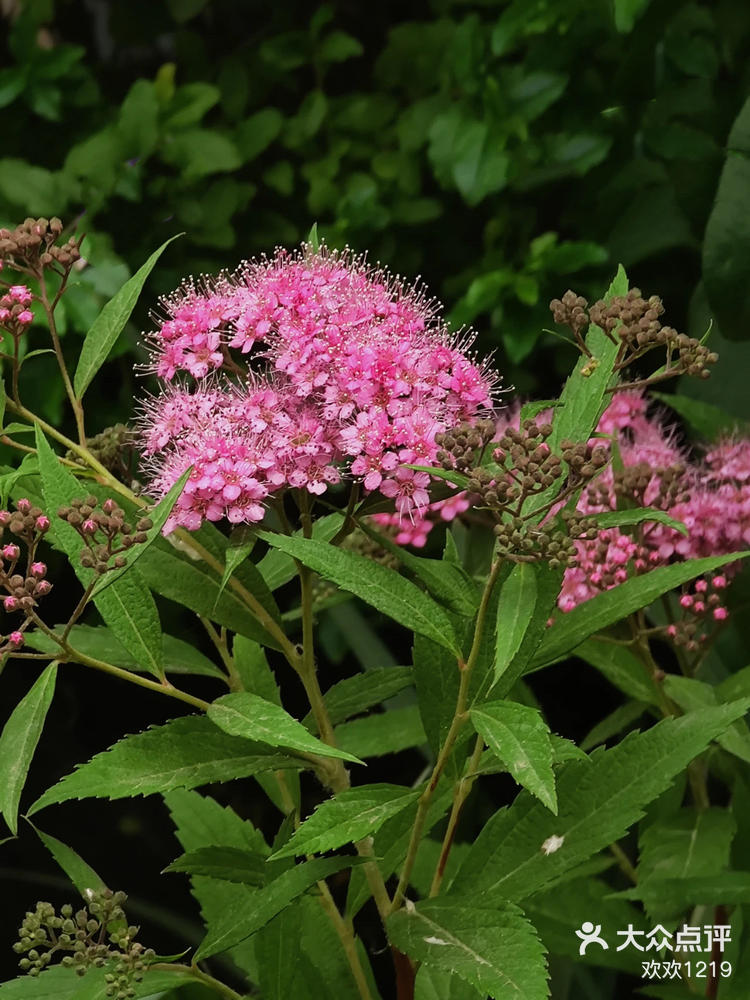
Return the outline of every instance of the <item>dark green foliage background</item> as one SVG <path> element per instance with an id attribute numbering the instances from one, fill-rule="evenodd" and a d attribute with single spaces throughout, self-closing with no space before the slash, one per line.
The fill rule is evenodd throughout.
<path id="1" fill-rule="evenodd" d="M 189 273 L 212 272 L 280 244 L 290 246 L 303 239 L 315 219 L 329 243 L 365 252 L 410 279 L 421 273 L 455 325 L 475 324 L 483 350 L 494 350 L 508 381 L 525 393 L 552 392 L 572 355 L 548 334 L 547 301 L 570 286 L 596 297 L 617 263 L 624 263 L 634 283 L 664 295 L 671 323 L 702 334 L 709 314 L 717 315 L 725 338 L 744 338 L 750 309 L 747 279 L 750 266 L 750 167 L 746 159 L 749 111 L 738 121 L 748 90 L 749 8 L 739 0 L 536 0 L 378 4 L 185 0 L 77 3 L 72 0 L 18 0 L 0 26 L 4 50 L 0 77 L 3 141 L 0 169 L 0 220 L 9 223 L 30 214 L 59 215 L 88 233 L 89 268 L 65 302 L 70 355 L 105 299 L 169 234 L 187 233 L 160 265 L 150 288 L 152 301 Z M 129 414 L 135 384 L 130 372 L 137 331 L 119 345 L 119 404 L 107 386 L 88 400 L 99 425 Z M 47 387 L 40 402 L 48 418 L 62 419 L 62 393 Z M 49 359 L 43 357 L 27 379 L 41 385 Z"/>
<path id="2" fill-rule="evenodd" d="M 87 234 L 88 261 L 61 307 L 65 352 L 72 360 L 101 306 L 164 239 L 184 230 L 159 263 L 130 325 L 86 398 L 89 433 L 129 417 L 146 384 L 132 372 L 149 306 L 186 276 L 233 266 L 241 259 L 301 241 L 315 220 L 329 244 L 367 252 L 410 280 L 420 273 L 454 325 L 474 324 L 481 352 L 493 351 L 508 383 L 525 395 L 551 396 L 576 359 L 573 351 L 549 334 L 548 300 L 571 287 L 592 299 L 600 296 L 619 262 L 625 264 L 632 284 L 664 297 L 669 323 L 700 337 L 713 319 L 712 341 L 722 360 L 708 383 L 683 383 L 677 391 L 719 403 L 733 415 L 750 417 L 746 380 L 750 307 L 750 7 L 742 0 L 476 0 L 383 0 L 379 3 L 223 0 L 19 0 L 5 4 L 0 15 L 0 225 L 14 224 L 28 215 L 57 215 Z M 195 914 L 186 885 L 173 875 L 159 881 L 160 911 L 155 905 L 154 874 L 177 853 L 160 803 L 149 801 L 62 806 L 54 833 L 75 844 L 110 878 L 119 870 L 136 900 L 135 914 L 167 952 L 198 940 L 195 925 L 179 926 L 175 913 Z M 43 745 L 31 775 L 39 790 L 126 731 L 134 732 L 173 713 L 94 677 L 67 681 L 50 719 L 54 738 Z M 551 671 L 536 689 L 555 731 L 576 740 L 619 702 L 616 692 L 588 670 L 582 695 L 580 662 Z M 374 627 L 349 605 L 322 619 L 324 687 L 345 673 L 344 659 L 386 665 L 406 634 Z M 39 895 L 60 896 L 61 880 L 28 835 L 2 876 L 10 887 L 6 943 L 20 914 Z M 41 355 L 23 368 L 22 396 L 29 407 L 59 426 L 71 426 L 53 358 Z M 629 997 L 634 984 L 604 972 L 563 966 L 554 970 L 573 996 Z M 514 795 L 513 783 L 499 778 L 463 833 L 470 840 L 493 808 Z M 410 752 L 371 768 L 369 780 L 399 780 L 418 755 Z M 200 642 L 171 608 L 164 628 Z M 247 813 L 245 796 L 231 785 L 219 794 Z M 29 337 L 29 347 L 47 346 L 41 326 Z M 27 679 L 17 670 L 7 688 L 28 689 Z M 13 975 L 14 957 L 3 952 L 3 978 Z M 368 948 L 383 947 L 374 929 Z M 284 694 L 291 711 L 299 691 Z"/>

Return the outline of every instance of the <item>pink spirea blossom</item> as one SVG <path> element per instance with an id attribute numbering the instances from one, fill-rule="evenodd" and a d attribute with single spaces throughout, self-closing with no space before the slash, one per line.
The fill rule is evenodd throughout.
<path id="1" fill-rule="evenodd" d="M 392 501 L 399 522 L 416 523 L 429 504 L 429 477 L 406 466 L 434 464 L 438 449 L 434 436 L 461 421 L 476 419 L 491 407 L 497 376 L 470 356 L 471 339 L 450 336 L 435 305 L 418 288 L 408 287 L 353 255 L 305 249 L 293 255 L 281 250 L 272 258 L 244 264 L 234 273 L 199 285 L 191 281 L 162 302 L 167 316 L 150 336 L 154 370 L 164 383 L 163 391 L 144 405 L 143 440 L 152 490 L 161 495 L 192 465 L 192 474 L 165 529 L 198 527 L 203 520 L 259 521 L 267 498 L 290 486 L 318 496 L 344 476 L 359 482 L 365 493 L 377 491 Z"/>

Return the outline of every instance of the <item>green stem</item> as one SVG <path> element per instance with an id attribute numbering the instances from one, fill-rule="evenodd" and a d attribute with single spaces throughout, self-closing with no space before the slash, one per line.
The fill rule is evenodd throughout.
<path id="1" fill-rule="evenodd" d="M 468 719 L 467 706 L 471 675 L 479 655 L 484 624 L 493 588 L 498 576 L 502 562 L 502 557 L 498 556 L 493 565 L 479 605 L 471 649 L 466 662 L 459 660 L 460 679 L 459 688 L 453 719 L 432 771 L 430 778 L 418 802 L 418 807 L 403 867 L 397 888 L 391 904 L 390 912 L 397 910 L 403 903 L 422 836 L 428 808 L 461 729 Z"/>
<path id="2" fill-rule="evenodd" d="M 46 283 L 43 269 L 39 275 L 40 299 L 46 314 L 50 333 L 65 388 L 74 413 L 80 446 L 85 449 L 86 440 L 83 409 L 80 401 L 75 394 L 69 375 L 62 350 L 55 322 L 54 311 L 62 290 L 56 296 L 54 302 L 50 303 L 48 296 Z"/>
<path id="3" fill-rule="evenodd" d="M 188 974 L 211 989 L 221 994 L 229 1000 L 243 1000 L 242 996 L 224 983 L 203 971 L 195 965 L 190 966 L 178 963 L 155 963 L 148 968 L 161 971 Z"/>
<path id="4" fill-rule="evenodd" d="M 320 902 L 330 919 L 338 935 L 352 972 L 361 1000 L 373 1000 L 359 957 L 351 924 L 343 918 L 334 900 L 326 883 L 322 881 L 316 884 L 320 891 Z"/>
<path id="5" fill-rule="evenodd" d="M 613 855 L 622 871 L 633 884 L 637 884 L 638 880 L 637 872 L 629 858 L 617 842 L 610 845 L 610 851 Z"/>
<path id="6" fill-rule="evenodd" d="M 463 775 L 454 788 L 454 795 L 452 808 L 447 827 L 443 840 L 439 859 L 433 877 L 429 894 L 430 898 L 437 895 L 441 887 L 450 853 L 454 840 L 456 830 L 464 804 L 470 793 L 477 776 L 477 770 L 484 747 L 484 739 L 478 734 L 473 753 L 467 764 Z"/>
<path id="7" fill-rule="evenodd" d="M 216 630 L 211 622 L 206 618 L 199 615 L 199 620 L 207 633 L 212 643 L 216 649 L 224 665 L 228 675 L 227 679 L 229 686 L 232 691 L 237 691 L 243 688 L 236 670 L 232 656 L 229 651 L 226 641 L 226 636 L 223 629 L 221 634 Z"/>

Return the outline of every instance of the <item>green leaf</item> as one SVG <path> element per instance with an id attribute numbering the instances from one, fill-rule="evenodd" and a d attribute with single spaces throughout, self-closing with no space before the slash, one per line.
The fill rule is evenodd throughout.
<path id="1" fill-rule="evenodd" d="M 615 709 L 596 724 L 592 728 L 581 742 L 581 750 L 588 751 L 601 744 L 605 743 L 626 729 L 630 729 L 635 722 L 641 718 L 648 709 L 648 705 L 638 701 L 627 701 Z"/>
<path id="2" fill-rule="evenodd" d="M 640 508 L 636 509 L 609 511 L 592 515 L 598 528 L 606 529 L 614 527 L 628 526 L 648 522 L 665 524 L 684 535 L 688 535 L 688 530 L 684 523 L 669 516 L 666 512 L 653 508 Z"/>
<path id="3" fill-rule="evenodd" d="M 281 702 L 280 694 L 275 677 L 268 663 L 265 651 L 259 644 L 240 635 L 236 635 L 232 645 L 232 651 L 235 667 L 242 683 L 243 690 L 260 697 L 279 706 Z"/>
<path id="4" fill-rule="evenodd" d="M 399 560 L 406 570 L 418 579 L 435 598 L 455 613 L 471 618 L 476 613 L 479 597 L 476 585 L 462 566 L 449 561 L 427 558 L 415 555 L 402 546 L 396 544 L 386 536 L 370 527 L 366 522 L 361 522 L 360 527 L 370 537 Z"/>
<path id="5" fill-rule="evenodd" d="M 270 746 L 362 763 L 357 757 L 322 742 L 308 732 L 303 725 L 287 713 L 283 708 L 249 692 L 237 692 L 220 697 L 209 706 L 207 713 L 212 722 L 226 733 L 266 744 Z"/>
<path id="6" fill-rule="evenodd" d="M 502 585 L 497 606 L 495 659 L 494 664 L 494 684 L 498 681 L 518 652 L 533 615 L 537 599 L 536 573 L 534 567 L 527 563 L 516 563 Z"/>
<path id="7" fill-rule="evenodd" d="M 132 567 L 128 575 L 115 581 L 101 594 L 94 599 L 98 611 L 120 641 L 144 668 L 159 678 L 163 677 L 161 627 L 156 606 L 137 570 Z M 55 512 L 84 491 L 81 484 L 58 460 L 37 423 L 35 427 L 36 444 L 45 503 L 49 511 Z M 94 577 L 94 572 L 80 566 L 81 539 L 75 529 L 60 518 L 53 517 L 54 536 L 68 557 L 82 585 L 87 586 Z"/>
<path id="8" fill-rule="evenodd" d="M 164 675 L 161 625 L 157 608 L 144 579 L 136 568 L 130 567 L 127 575 L 117 580 L 102 593 L 94 597 L 94 602 L 102 617 L 123 645 L 127 647 L 138 662 L 149 672 L 161 679 Z"/>
<path id="9" fill-rule="evenodd" d="M 469 897 L 454 895 L 412 904 L 388 917 L 386 925 L 390 942 L 418 962 L 458 975 L 481 991 L 501 1000 L 546 1000 L 548 995 L 545 953 L 534 929 L 518 907 L 506 902 L 493 902 L 480 893 Z"/>
<path id="10" fill-rule="evenodd" d="M 255 545 L 256 539 L 255 533 L 250 530 L 245 530 L 240 533 L 238 537 L 230 539 L 225 558 L 225 565 L 216 600 L 217 604 L 231 576 L 250 555 Z"/>
<path id="11" fill-rule="evenodd" d="M 96 659 L 103 660 L 121 668 L 137 672 L 145 669 L 131 655 L 108 627 L 76 625 L 70 630 L 68 641 L 76 650 Z M 165 673 L 202 675 L 220 678 L 226 677 L 222 671 L 189 642 L 167 635 L 162 635 L 162 653 Z M 26 633 L 26 645 L 33 649 L 53 655 L 59 650 L 59 645 L 42 631 L 35 630 Z M 62 636 L 65 625 L 53 626 L 53 631 Z"/>
<path id="12" fill-rule="evenodd" d="M 417 471 L 426 473 L 437 479 L 445 481 L 452 486 L 463 489 L 467 488 L 469 481 L 469 476 L 455 470 L 449 470 L 439 467 L 424 466 L 420 465 L 406 464 L 406 467 Z"/>
<path id="13" fill-rule="evenodd" d="M 364 51 L 362 44 L 354 37 L 343 31 L 338 30 L 332 32 L 323 38 L 318 48 L 318 56 L 323 62 L 332 63 L 339 63 L 361 55 Z"/>
<path id="14" fill-rule="evenodd" d="M 418 706 L 416 704 L 391 709 L 338 725 L 335 730 L 336 745 L 361 759 L 381 756 L 424 745 L 427 739 L 424 731 Z"/>
<path id="15" fill-rule="evenodd" d="M 557 809 L 554 774 L 552 768 L 552 750 L 549 730 L 538 711 L 532 708 L 509 701 L 499 701 L 484 704 L 470 711 L 471 720 L 476 730 L 505 765 L 516 781 L 527 789 L 556 815 Z"/>
<path id="16" fill-rule="evenodd" d="M 189 716 L 124 738 L 65 777 L 41 796 L 28 811 L 28 816 L 50 805 L 76 798 L 99 797 L 113 799 L 164 792 L 177 788 L 191 788 L 217 781 L 228 781 L 263 771 L 297 766 L 297 762 L 278 754 L 270 754 L 266 746 L 227 735 L 204 716 Z"/>
<path id="17" fill-rule="evenodd" d="M 587 441 L 595 429 L 608 401 L 607 391 L 613 380 L 613 368 L 619 345 L 610 339 L 597 327 L 591 324 L 586 337 L 586 345 L 596 362 L 593 367 L 589 357 L 581 355 L 573 372 L 566 382 L 553 417 L 553 431 L 548 443 L 553 450 L 558 448 L 562 440 Z M 605 296 L 605 301 L 628 292 L 628 279 L 621 265 Z"/>
<path id="18" fill-rule="evenodd" d="M 57 664 L 53 662 L 42 672 L 26 695 L 15 707 L 0 736 L 0 810 L 14 836 L 18 830 L 18 806 L 33 755 L 42 732 L 46 716 L 54 694 Z"/>
<path id="19" fill-rule="evenodd" d="M 177 790 L 165 794 L 164 799 L 175 826 L 175 836 L 185 852 L 192 852 L 218 844 L 265 857 L 270 852 L 262 835 L 249 821 L 241 819 L 230 807 L 222 807 L 216 800 L 193 791 Z M 192 894 L 198 901 L 204 925 L 210 926 L 222 919 L 227 912 L 235 912 L 246 903 L 255 890 L 247 885 L 226 882 L 194 874 L 191 878 Z M 231 949 L 229 954 L 233 962 L 255 982 L 257 974 L 253 942 L 247 941 Z"/>
<path id="20" fill-rule="evenodd" d="M 354 858 L 345 856 L 310 860 L 295 866 L 272 881 L 264 888 L 249 895 L 241 906 L 228 912 L 209 926 L 207 935 L 195 955 L 194 961 L 198 962 L 215 954 L 225 951 L 256 932 L 300 895 L 317 882 L 356 863 Z"/>
<path id="21" fill-rule="evenodd" d="M 148 585 L 155 593 L 181 604 L 193 611 L 251 639 L 259 641 L 275 650 L 279 645 L 259 623 L 231 588 L 218 596 L 219 580 L 214 572 L 204 561 L 194 561 L 181 552 L 165 539 L 160 539 L 143 555 L 138 569 Z"/>
<path id="22" fill-rule="evenodd" d="M 74 379 L 74 388 L 77 398 L 81 399 L 96 374 L 106 359 L 129 319 L 140 295 L 146 280 L 166 247 L 179 236 L 175 236 L 168 240 L 151 255 L 143 266 L 128 280 L 105 306 L 87 334 L 81 349 Z"/>
<path id="23" fill-rule="evenodd" d="M 429 638 L 458 655 L 459 651 L 452 623 L 445 611 L 414 585 L 392 570 L 352 552 L 342 550 L 320 541 L 284 536 L 262 531 L 259 535 L 271 545 L 291 555 L 342 589 L 352 593 L 404 626 Z"/>
<path id="24" fill-rule="evenodd" d="M 655 877 L 642 885 L 628 889 L 616 894 L 616 898 L 632 900 L 643 900 L 650 910 L 655 901 L 660 902 L 671 912 L 682 912 L 690 906 L 697 905 L 736 905 L 750 903 L 750 872 L 725 871 L 714 875 L 679 878 L 665 878 Z"/>
<path id="25" fill-rule="evenodd" d="M 468 982 L 458 978 L 450 972 L 445 972 L 439 969 L 422 963 L 418 969 L 415 984 L 414 1000 L 485 1000 L 486 995 L 483 991 L 479 992 Z"/>
<path id="26" fill-rule="evenodd" d="M 331 722 L 335 725 L 386 701 L 414 683 L 412 667 L 392 667 L 371 669 L 344 679 L 333 686 L 323 696 Z M 305 720 L 306 725 L 314 725 L 313 715 L 309 713 Z"/>
<path id="27" fill-rule="evenodd" d="M 388 784 L 374 784 L 345 790 L 334 798 L 323 801 L 308 819 L 303 822 L 286 844 L 272 855 L 272 859 L 282 858 L 333 850 L 351 842 L 355 842 L 373 834 L 391 817 L 406 808 L 419 797 L 421 791 Z"/>
<path id="28" fill-rule="evenodd" d="M 274 591 L 280 587 L 294 579 L 297 573 L 296 565 L 293 558 L 278 549 L 271 548 L 256 566 L 265 581 L 270 591 Z M 322 542 L 329 542 L 339 531 L 343 522 L 342 514 L 331 514 L 316 520 L 313 525 L 312 538 Z M 292 537 L 302 537 L 301 532 L 296 532 Z"/>
<path id="29" fill-rule="evenodd" d="M 747 340 L 750 324 L 750 298 L 747 293 L 750 276 L 750 97 L 743 105 L 733 125 L 727 141 L 726 158 L 720 179 L 713 207 L 706 226 L 703 244 L 703 279 L 710 307 L 718 321 L 722 334 L 731 340 Z"/>
<path id="30" fill-rule="evenodd" d="M 108 965 L 101 969 L 89 969 L 83 981 L 70 969 L 58 964 L 46 969 L 37 977 L 24 975 L 0 984 L 0 1000 L 106 1000 L 106 985 L 105 976 L 113 971 L 113 966 Z M 179 987 L 195 982 L 194 976 L 178 967 L 170 970 L 149 969 L 141 982 L 133 983 L 135 1000 L 164 994 Z"/>
<path id="31" fill-rule="evenodd" d="M 597 669 L 607 680 L 630 698 L 642 703 L 658 705 L 660 701 L 656 684 L 649 671 L 645 670 L 642 662 L 630 648 L 608 642 L 595 636 L 576 646 L 574 655 Z"/>
<path id="32" fill-rule="evenodd" d="M 724 690 L 692 678 L 668 674 L 664 679 L 664 688 L 667 694 L 684 712 L 719 704 L 726 700 L 731 700 L 744 696 L 745 692 L 741 690 L 733 695 L 726 695 Z M 750 731 L 745 720 L 740 719 L 716 740 L 721 747 L 744 761 L 750 763 Z"/>
<path id="33" fill-rule="evenodd" d="M 186 852 L 165 868 L 163 872 L 181 872 L 255 886 L 260 886 L 265 883 L 268 869 L 263 856 L 241 848 L 230 846 L 204 846 L 192 851 Z"/>
<path id="34" fill-rule="evenodd" d="M 614 0 L 615 25 L 620 33 L 629 33 L 633 28 L 634 24 L 637 19 L 649 5 L 650 0 Z"/>
<path id="35" fill-rule="evenodd" d="M 720 556 L 689 560 L 649 571 L 641 576 L 634 577 L 561 615 L 551 628 L 534 657 L 533 664 L 541 666 L 569 653 L 590 636 L 621 620 L 639 609 L 647 606 L 663 594 L 689 581 L 729 563 L 745 558 L 750 552 L 739 552 Z"/>
<path id="36" fill-rule="evenodd" d="M 192 470 L 192 466 L 184 472 L 158 504 L 154 508 L 142 511 L 141 516 L 149 518 L 152 522 L 152 527 L 146 531 L 146 541 L 132 546 L 128 551 L 127 557 L 127 564 L 122 568 L 111 570 L 101 577 L 91 594 L 94 598 L 118 579 L 124 574 L 130 571 L 135 564 L 161 534 L 162 529 L 167 521 L 189 478 Z"/>
<path id="37" fill-rule="evenodd" d="M 649 394 L 675 411 L 695 434 L 707 441 L 711 442 L 725 435 L 730 435 L 739 431 L 746 436 L 750 430 L 750 425 L 744 420 L 733 416 L 717 406 L 685 395 L 653 392 Z"/>
<path id="38" fill-rule="evenodd" d="M 35 831 L 44 845 L 49 851 L 82 896 L 87 899 L 87 890 L 99 890 L 107 888 L 105 883 L 94 869 L 90 866 L 70 847 L 56 838 L 34 827 Z"/>
<path id="39" fill-rule="evenodd" d="M 747 700 L 663 720 L 645 733 L 632 733 L 611 750 L 595 750 L 586 762 L 572 761 L 561 766 L 557 774 L 558 816 L 554 816 L 526 792 L 522 792 L 509 808 L 501 809 L 489 820 L 471 848 L 449 891 L 491 893 L 512 900 L 521 900 L 549 884 L 552 880 L 623 836 L 627 829 L 642 817 L 645 806 L 663 792 L 691 760 L 747 710 Z"/>

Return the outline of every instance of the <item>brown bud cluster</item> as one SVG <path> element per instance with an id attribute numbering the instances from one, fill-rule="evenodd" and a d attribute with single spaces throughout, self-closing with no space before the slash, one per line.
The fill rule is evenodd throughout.
<path id="1" fill-rule="evenodd" d="M 524 557 L 528 561 L 547 561 L 552 568 L 570 568 L 575 566 L 577 561 L 576 540 L 588 540 L 596 537 L 597 531 L 595 518 L 565 511 L 562 515 L 563 528 L 558 528 L 553 525 L 536 525 L 515 516 L 494 526 L 493 530 L 497 540 L 498 550 L 502 555 Z"/>
<path id="2" fill-rule="evenodd" d="M 76 530 L 86 546 L 81 552 L 80 561 L 83 568 L 92 569 L 100 575 L 110 570 L 123 568 L 128 563 L 123 553 L 133 546 L 147 542 L 147 533 L 154 523 L 147 517 L 140 518 L 134 526 L 125 520 L 125 513 L 111 498 L 105 499 L 100 508 L 98 499 L 92 494 L 83 499 L 73 498 L 69 506 L 60 507 L 58 516 Z"/>
<path id="3" fill-rule="evenodd" d="M 477 465 L 477 459 L 486 449 L 490 435 L 489 427 L 467 429 L 464 425 L 442 436 L 443 467 L 466 470 L 466 490 L 476 498 L 475 505 L 491 512 L 499 552 L 518 561 L 546 560 L 554 567 L 574 565 L 576 551 L 574 540 L 594 537 L 595 528 L 593 520 L 582 515 L 566 513 L 554 522 L 544 516 L 564 504 L 567 498 L 595 477 L 609 460 L 605 447 L 587 443 L 561 442 L 560 454 L 553 453 L 547 442 L 552 433 L 552 424 L 525 419 L 518 430 L 509 427 L 497 442 L 492 454 L 493 464 Z M 544 502 L 529 509 L 527 502 L 530 498 L 549 493 Z"/>
<path id="4" fill-rule="evenodd" d="M 63 230 L 63 224 L 59 218 L 29 218 L 12 230 L 0 228 L 0 259 L 15 269 L 26 273 L 37 274 L 45 267 L 49 267 L 63 274 L 67 274 L 76 262 L 80 260 L 80 248 L 83 237 L 78 238 L 70 237 L 65 243 L 57 245 Z"/>
<path id="5" fill-rule="evenodd" d="M 61 956 L 61 965 L 75 969 L 76 975 L 83 976 L 90 967 L 101 968 L 114 961 L 114 971 L 105 975 L 106 995 L 117 1000 L 129 1000 L 137 994 L 133 984 L 141 981 L 155 955 L 153 949 L 146 949 L 136 938 L 139 928 L 128 924 L 123 906 L 127 899 L 127 894 L 106 889 L 98 892 L 87 890 L 88 905 L 76 911 L 68 904 L 61 906 L 59 914 L 51 903 L 38 902 L 34 911 L 28 910 L 18 931 L 19 939 L 13 946 L 16 953 L 24 955 L 19 962 L 20 968 L 29 975 L 35 977 L 52 963 L 54 956 Z"/>
<path id="6" fill-rule="evenodd" d="M 447 432 L 436 434 L 435 440 L 440 449 L 437 453 L 437 460 L 444 468 L 454 468 L 460 471 L 467 471 L 482 460 L 485 449 L 493 439 L 496 430 L 494 422 L 488 419 L 482 419 L 473 424 L 464 422 Z"/>
<path id="7" fill-rule="evenodd" d="M 665 310 L 662 301 L 656 294 L 646 299 L 638 288 L 632 288 L 625 296 L 616 296 L 607 302 L 600 300 L 587 309 L 587 301 L 570 290 L 560 299 L 553 299 L 550 305 L 555 321 L 571 328 L 580 346 L 583 347 L 582 332 L 589 322 L 599 327 L 619 347 L 614 370 L 620 372 L 639 358 L 655 348 L 666 350 L 666 366 L 658 375 L 644 381 L 648 383 L 683 374 L 707 379 L 710 374 L 709 368 L 718 360 L 718 355 L 707 348 L 697 340 L 661 324 L 660 318 Z"/>
<path id="8" fill-rule="evenodd" d="M 640 462 L 631 466 L 613 470 L 612 484 L 594 484 L 588 488 L 588 502 L 595 506 L 610 507 L 614 493 L 616 508 L 624 506 L 623 500 L 632 507 L 653 507 L 663 510 L 670 510 L 674 505 L 685 502 L 689 499 L 685 478 L 686 467 L 680 463 L 674 463 L 668 466 L 655 466 L 645 462 Z"/>
<path id="9" fill-rule="evenodd" d="M 103 430 L 100 434 L 88 439 L 87 446 L 90 453 L 109 471 L 122 481 L 127 482 L 131 480 L 137 464 L 136 435 L 133 430 L 124 424 L 119 423 Z M 84 467 L 86 463 L 74 452 L 68 451 L 65 458 Z"/>
<path id="10" fill-rule="evenodd" d="M 4 595 L 2 599 L 3 610 L 9 614 L 22 614 L 22 619 L 8 635 L 0 638 L 0 655 L 20 649 L 24 644 L 24 633 L 32 621 L 31 615 L 38 604 L 38 599 L 49 593 L 53 585 L 46 579 L 47 565 L 37 559 L 37 546 L 49 528 L 49 518 L 25 497 L 15 502 L 13 511 L 0 510 L 0 587 Z M 19 541 L 7 541 L 4 537 L 7 528 Z"/>

